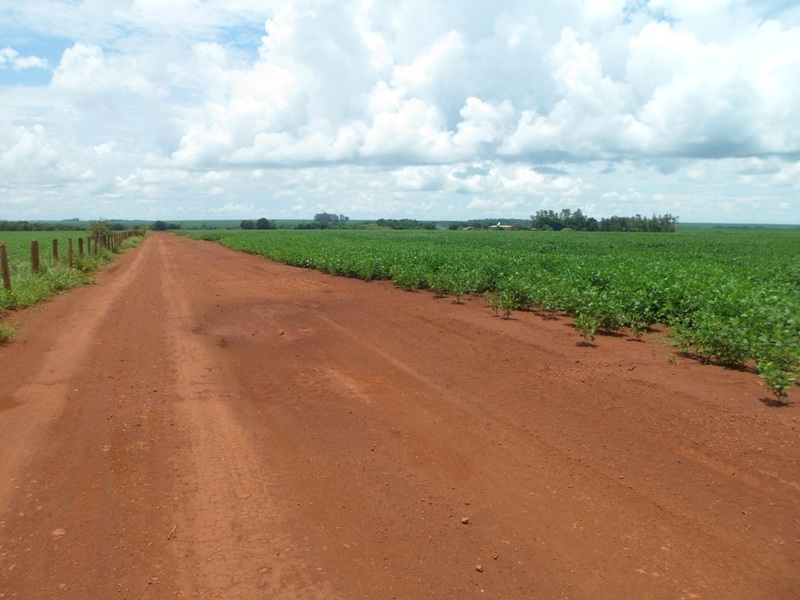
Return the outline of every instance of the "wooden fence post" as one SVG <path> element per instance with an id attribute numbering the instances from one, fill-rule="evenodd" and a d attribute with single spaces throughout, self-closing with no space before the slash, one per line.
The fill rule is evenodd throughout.
<path id="1" fill-rule="evenodd" d="M 83 256 L 84 252 L 84 240 L 81 236 L 79 239 L 78 237 L 78 247 L 79 255 Z"/>
<path id="2" fill-rule="evenodd" d="M 40 268 L 40 262 L 39 245 L 37 240 L 31 240 L 31 263 L 32 269 L 34 273 L 38 273 Z"/>
<path id="3" fill-rule="evenodd" d="M 0 244 L 0 263 L 2 270 L 2 277 L 4 286 L 6 290 L 10 291 L 12 290 L 11 286 L 10 273 L 8 263 L 7 250 L 5 244 Z"/>
<path id="4" fill-rule="evenodd" d="M 72 238 L 68 238 L 68 265 L 69 269 L 73 269 L 73 240 Z"/>
<path id="5" fill-rule="evenodd" d="M 54 238 L 52 241 L 52 253 L 54 264 L 59 262 L 58 240 Z"/>

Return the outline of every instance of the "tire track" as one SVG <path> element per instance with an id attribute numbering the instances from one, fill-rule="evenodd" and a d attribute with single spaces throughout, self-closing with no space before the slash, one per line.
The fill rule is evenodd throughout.
<path id="1" fill-rule="evenodd" d="M 164 319 L 172 344 L 177 367 L 175 386 L 181 400 L 176 407 L 177 419 L 188 430 L 191 443 L 185 480 L 193 491 L 183 513 L 184 521 L 178 523 L 179 533 L 176 540 L 182 547 L 186 591 L 192 596 L 208 595 L 215 598 L 335 598 L 330 589 L 315 583 L 296 543 L 289 534 L 282 515 L 272 496 L 272 478 L 249 434 L 235 416 L 231 405 L 238 395 L 237 383 L 227 378 L 211 355 L 202 337 L 192 333 L 197 321 L 193 313 L 180 256 L 173 255 L 169 245 L 158 239 L 155 243 L 160 256 L 166 313 Z"/>
<path id="2" fill-rule="evenodd" d="M 72 296 L 73 303 L 69 318 L 59 322 L 59 328 L 51 332 L 53 345 L 42 357 L 39 369 L 22 385 L 5 398 L 3 403 L 15 407 L 10 411 L 6 411 L 0 423 L 0 437 L 3 441 L 0 451 L 0 510 L 4 509 L 9 495 L 17 486 L 18 475 L 37 449 L 37 441 L 44 439 L 47 427 L 58 419 L 64 409 L 71 379 L 89 357 L 93 342 L 109 313 L 139 276 L 143 265 L 144 253 L 137 252 L 130 263 L 121 268 L 117 264 L 117 273 L 107 283 L 82 290 L 83 294 Z M 7 348 L 10 354 L 14 348 Z"/>

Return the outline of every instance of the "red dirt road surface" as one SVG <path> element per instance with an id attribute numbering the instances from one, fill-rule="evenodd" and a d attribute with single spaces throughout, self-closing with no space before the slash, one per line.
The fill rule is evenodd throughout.
<path id="1" fill-rule="evenodd" d="M 595 347 L 582 346 L 567 318 L 549 320 L 531 313 L 515 313 L 509 321 L 497 316 L 477 297 L 460 305 L 425 292 L 405 292 L 388 283 L 336 278 L 166 234 L 153 234 L 100 275 L 96 285 L 78 289 L 19 316 L 20 339 L 0 350 L 0 598 L 463 599 L 799 599 L 800 595 L 800 412 L 796 387 L 786 408 L 769 407 L 757 375 L 676 358 L 657 333 L 640 342 L 624 337 L 600 337 Z"/>

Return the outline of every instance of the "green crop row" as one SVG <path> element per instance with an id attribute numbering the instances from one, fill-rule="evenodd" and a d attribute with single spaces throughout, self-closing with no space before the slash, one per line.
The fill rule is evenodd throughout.
<path id="1" fill-rule="evenodd" d="M 580 234 L 537 232 L 479 232 L 272 231 L 193 233 L 194 237 L 212 238 L 230 248 L 329 273 L 366 279 L 389 279 L 406 288 L 429 289 L 441 294 L 486 294 L 494 308 L 505 311 L 531 309 L 573 315 L 577 329 L 590 341 L 597 331 L 629 330 L 636 336 L 658 322 L 671 328 L 677 346 L 701 359 L 735 365 L 756 364 L 770 385 L 783 376 L 780 400 L 800 370 L 800 235 L 796 232 L 762 232 L 659 234 Z"/>

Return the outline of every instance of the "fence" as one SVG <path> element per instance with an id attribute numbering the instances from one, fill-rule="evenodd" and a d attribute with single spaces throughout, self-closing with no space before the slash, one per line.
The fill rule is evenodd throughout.
<path id="1" fill-rule="evenodd" d="M 97 255 L 101 248 L 115 252 L 123 242 L 130 237 L 143 235 L 142 231 L 135 230 L 105 235 L 84 237 L 78 238 L 78 256 Z M 75 251 L 72 238 L 67 239 L 66 263 L 62 263 L 58 239 L 52 239 L 52 259 L 54 264 L 64 264 L 70 269 L 74 268 Z M 12 288 L 12 284 L 6 244 L 0 242 L 0 267 L 2 271 L 2 279 L 4 288 L 10 292 Z M 32 272 L 36 273 L 40 272 L 41 258 L 39 242 L 31 239 L 30 248 L 30 259 Z"/>

